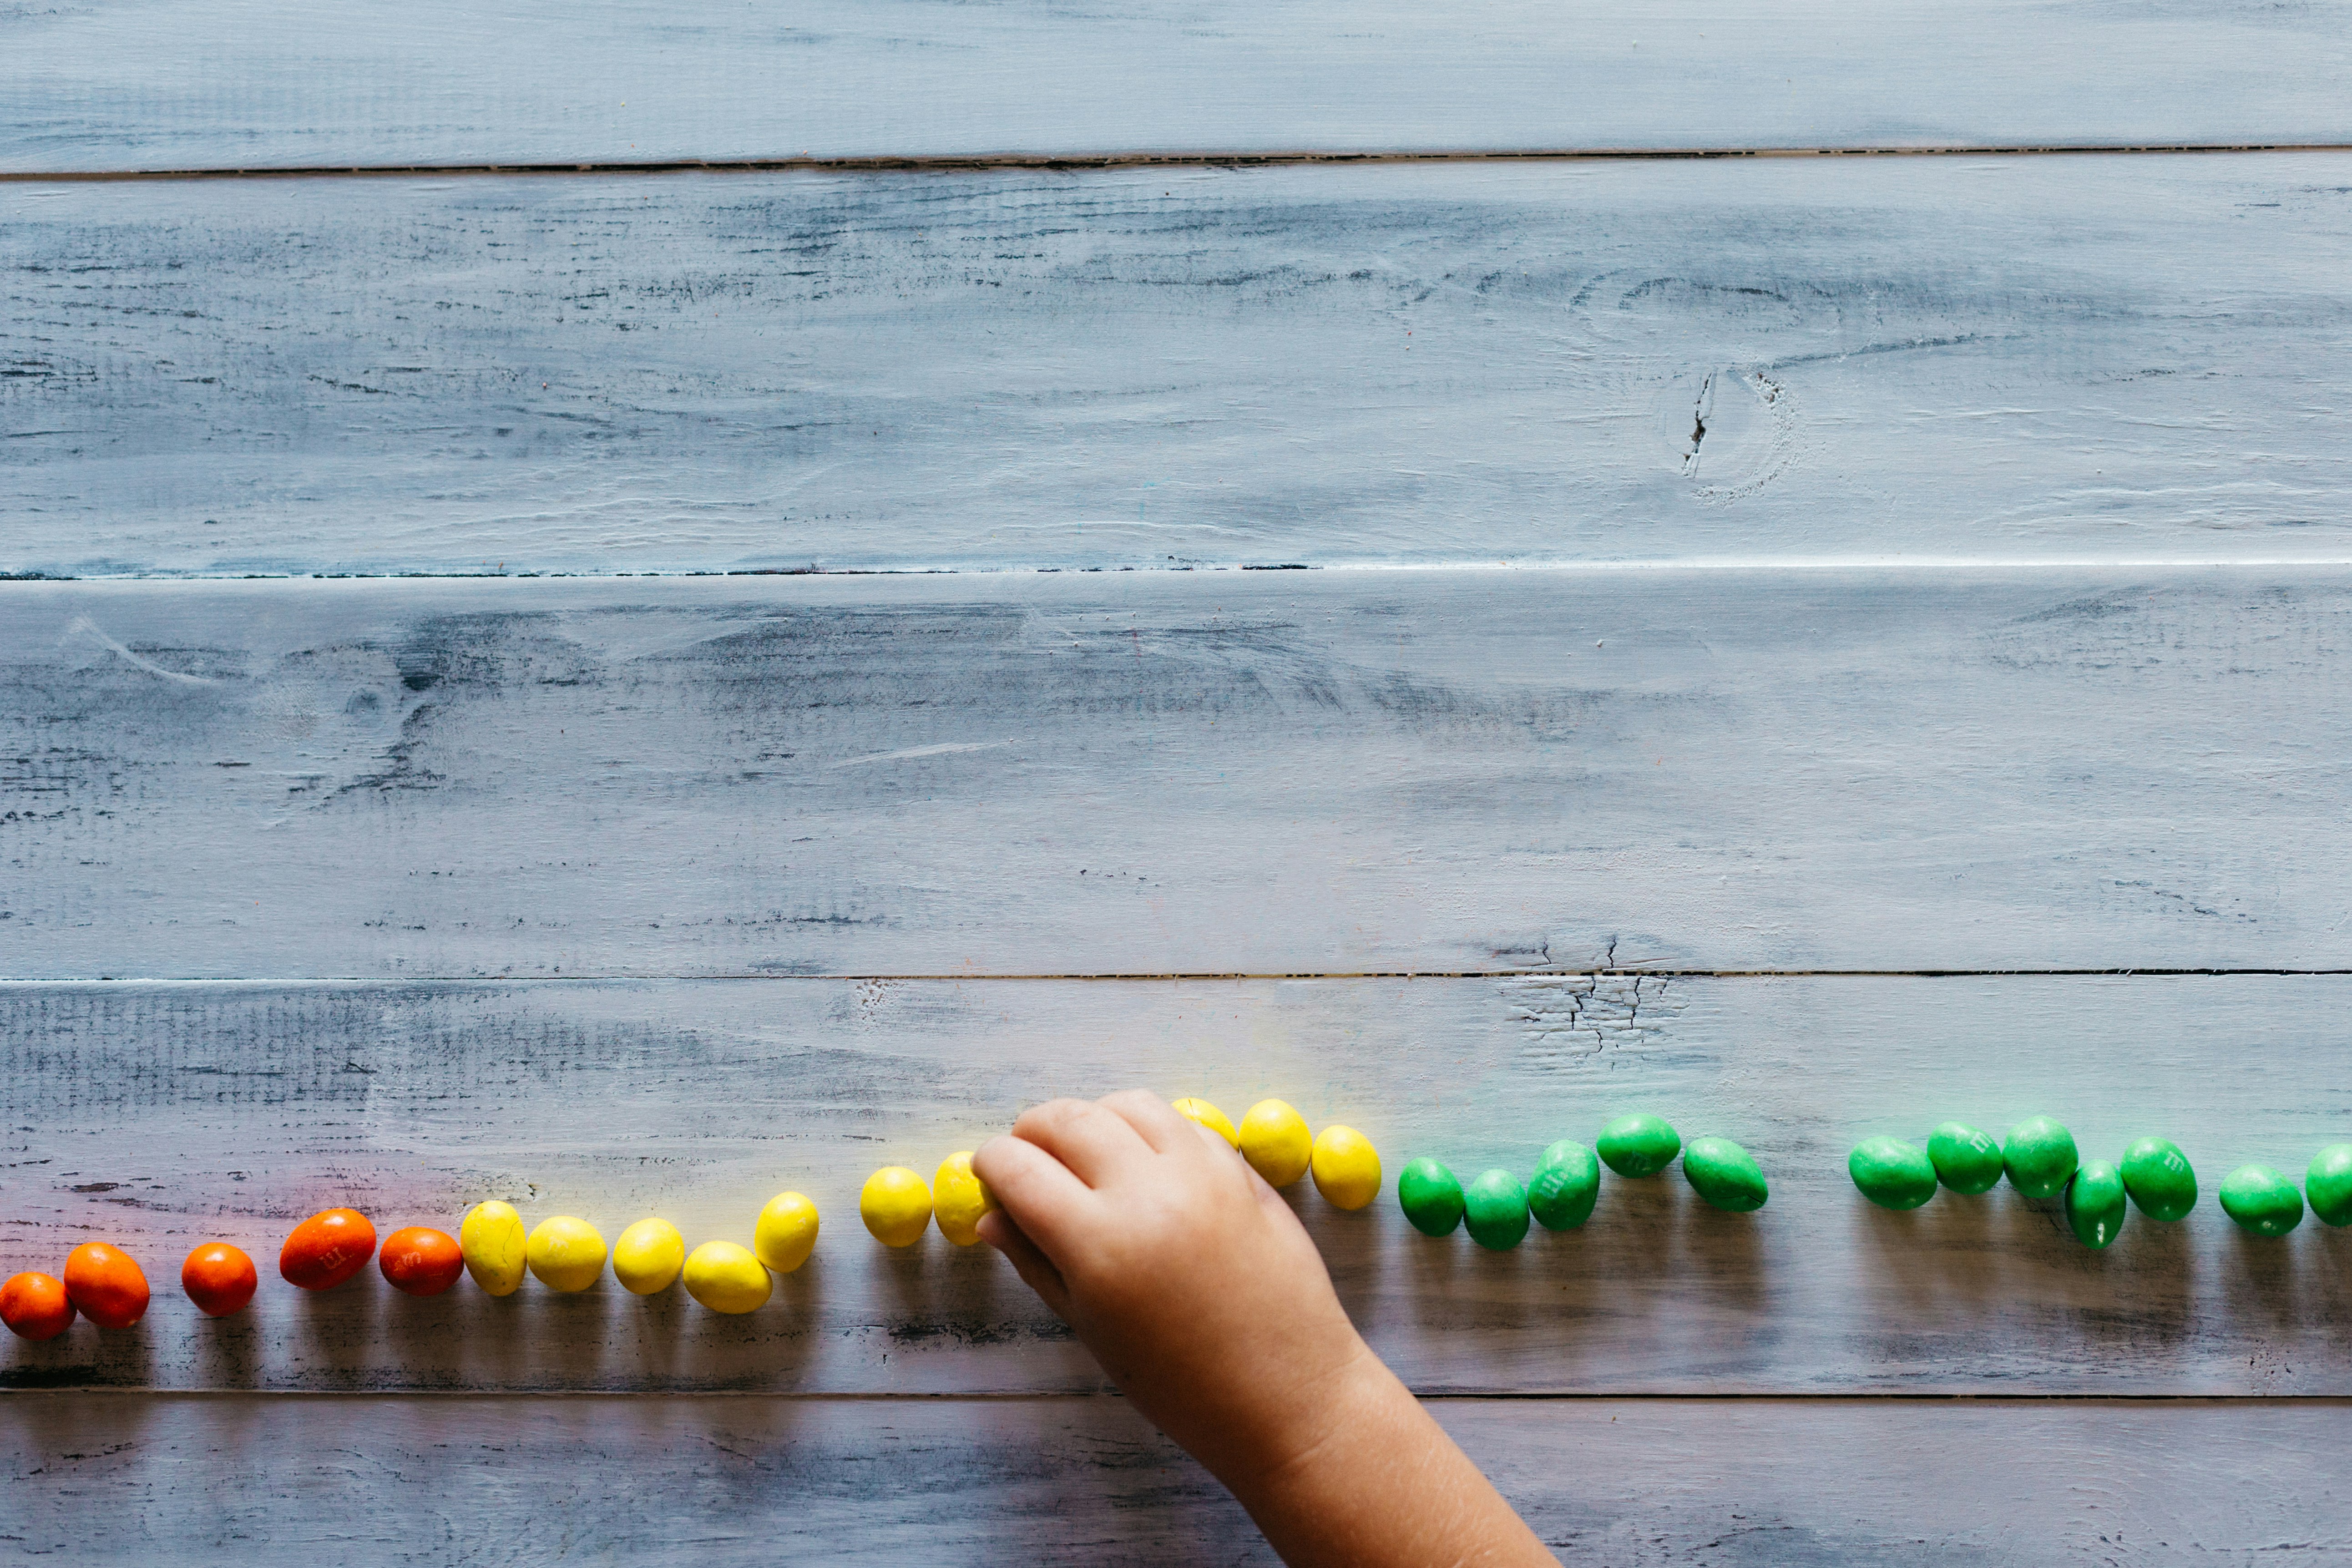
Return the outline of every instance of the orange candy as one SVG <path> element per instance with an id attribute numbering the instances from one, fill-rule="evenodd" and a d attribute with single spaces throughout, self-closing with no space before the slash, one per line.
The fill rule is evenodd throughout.
<path id="1" fill-rule="evenodd" d="M 288 1282 L 305 1289 L 324 1290 L 343 1283 L 360 1271 L 375 1251 L 376 1237 L 371 1222 L 354 1209 L 339 1208 L 323 1211 L 302 1222 L 290 1233 L 281 1250 L 280 1273 Z"/>
<path id="2" fill-rule="evenodd" d="M 378 1264 L 387 1282 L 410 1296 L 431 1297 L 447 1290 L 464 1271 L 464 1260 L 458 1241 L 448 1234 L 430 1227 L 414 1226 L 398 1229 L 384 1239 Z"/>
<path id="3" fill-rule="evenodd" d="M 0 1284 L 0 1321 L 21 1338 L 43 1342 L 64 1332 L 75 1315 L 75 1308 L 62 1281 L 47 1275 L 25 1271 Z"/>
<path id="4" fill-rule="evenodd" d="M 184 1262 L 180 1279 L 186 1295 L 207 1317 L 225 1317 L 242 1310 L 253 1298 L 258 1282 L 256 1266 L 243 1250 L 225 1243 L 209 1243 L 193 1249 Z"/>
<path id="5" fill-rule="evenodd" d="M 63 1286 L 73 1306 L 101 1329 L 123 1329 L 136 1323 L 144 1314 L 150 1300 L 150 1286 L 140 1266 L 125 1253 L 107 1244 L 90 1242 L 73 1248 L 64 1268 Z"/>

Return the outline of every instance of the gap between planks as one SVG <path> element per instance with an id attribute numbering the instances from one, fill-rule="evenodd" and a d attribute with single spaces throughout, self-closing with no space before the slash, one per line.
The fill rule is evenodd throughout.
<path id="1" fill-rule="evenodd" d="M 602 582 L 792 577 L 865 578 L 931 577 L 1003 578 L 1091 575 L 1212 575 L 1234 573 L 1313 573 L 1326 574 L 1790 574 L 1892 572 L 1921 574 L 2352 569 L 2352 556 L 2321 555 L 2262 557 L 2068 555 L 2045 557 L 1892 556 L 1745 557 L 1445 562 L 1253 563 L 1235 561 L 1181 565 L 1026 566 L 912 565 L 886 567 L 809 566 L 592 572 L 415 571 L 276 573 L 194 572 L 96 574 L 0 571 L 0 584 L 75 584 L 149 588 L 171 584 L 457 582 Z"/>
<path id="2" fill-rule="evenodd" d="M 807 1405 L 1062 1405 L 1120 1401 L 1127 1396 L 1113 1391 L 971 1392 L 867 1392 L 769 1390 L 524 1389 L 475 1388 L 378 1389 L 133 1388 L 118 1385 L 0 1387 L 0 1405 L 12 1399 L 73 1397 L 150 1401 L 217 1402 L 262 1399 L 293 1401 L 399 1400 L 404 1401 L 586 1401 L 656 1398 L 667 1401 L 708 1403 L 751 1401 Z M 2293 1394 L 2000 1394 L 1885 1392 L 1722 1394 L 1578 1391 L 1415 1393 L 1423 1405 L 1713 1405 L 1752 1408 L 1766 1405 L 1885 1407 L 1916 1405 L 2121 1407 L 2128 1405 L 2352 1408 L 2352 1395 Z"/>
<path id="3" fill-rule="evenodd" d="M 0 171 L 0 184 L 177 182 L 206 180 L 548 175 L 551 176 L 794 173 L 858 174 L 1099 171 L 1146 168 L 1268 168 L 1327 164 L 1401 164 L 1606 161 L 1629 162 L 1811 158 L 1926 158 L 2235 154 L 2352 152 L 2352 142 L 2194 142 L 2161 143 L 1949 144 L 1920 147 L 1871 146 L 1664 148 L 1545 148 L 1506 150 L 1218 152 L 1122 152 L 1084 154 L 891 155 L 492 163 L 341 164 L 130 170 Z"/>
<path id="4" fill-rule="evenodd" d="M 408 973 L 393 975 L 267 976 L 23 975 L 0 977 L 0 988 L 101 984 L 148 986 L 323 986 L 341 984 L 461 984 L 601 985 L 620 983 L 994 983 L 1023 984 L 1083 982 L 1118 984 L 1265 982 L 1521 980 L 1557 977 L 1685 979 L 1885 979 L 2281 977 L 2352 977 L 2352 968 L 2239 967 L 2148 967 L 1948 969 L 1760 969 L 1603 967 L 1600 968 L 1324 971 L 808 973 L 785 974 L 745 972 L 690 973 L 617 972 L 554 975 Z"/>

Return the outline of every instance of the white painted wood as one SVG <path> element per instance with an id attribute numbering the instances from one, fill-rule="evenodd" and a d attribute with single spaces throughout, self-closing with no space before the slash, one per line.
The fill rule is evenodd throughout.
<path id="1" fill-rule="evenodd" d="M 2352 461 L 2341 436 L 2352 364 L 2352 153 L 2269 156 L 1439 166 L 1055 175 L 391 181 L 0 187 L 0 568 L 19 573 L 572 572 L 1694 559 L 2343 559 L 2352 556 Z"/>
<path id="2" fill-rule="evenodd" d="M 15 1396 L 0 1436 L 16 1543 L 89 1563 L 152 1563 L 157 1548 L 259 1565 L 603 1557 L 652 1563 L 1247 1563 L 1276 1562 L 1243 1512 L 1201 1471 L 1115 1400 L 843 1403 L 712 1400 L 331 1398 L 311 1400 Z M 1871 1568 L 1886 1563 L 2199 1565 L 2336 1561 L 2348 1533 L 2336 1405 L 1998 1404 L 1442 1402 L 1434 1414 L 1565 1561 L 1640 1568 L 1691 1563 Z"/>
<path id="3" fill-rule="evenodd" d="M 1340 973 L 1630 965 L 1727 969 L 2322 968 L 2352 965 L 2352 835 L 2343 809 L 2349 571 L 2299 568 L 2152 572 L 1462 571 L 499 582 L 17 584 L 1 586 L 0 974 L 31 978 L 625 974 Z"/>
<path id="4" fill-rule="evenodd" d="M 2335 0 L 2289 7 L 2207 0 L 2150 7 L 2060 6 L 2006 0 L 1959 9 L 1919 0 L 1889 0 L 1862 20 L 1839 5 L 1639 0 L 1599 12 L 1491 0 L 1435 8 L 1387 0 L 1346 5 L 1204 0 L 1070 10 L 1035 0 L 978 8 L 924 0 L 845 0 L 750 7 L 703 3 L 653 11 L 608 0 L 486 11 L 446 0 L 391 11 L 348 3 L 299 7 L 284 0 L 128 1 L 16 10 L 0 21 L 0 169 L 74 169 L 1097 152 L 1792 146 L 2352 141 L 2346 94 L 2352 14 Z"/>
<path id="5" fill-rule="evenodd" d="M 909 1254 L 882 1249 L 856 1220 L 856 1188 L 881 1163 L 931 1169 L 1044 1098 L 1136 1085 L 1210 1097 L 1235 1115 L 1267 1094 L 1372 1137 L 1392 1180 L 1373 1208 L 1342 1215 L 1304 1186 L 1293 1194 L 1370 1343 L 1417 1389 L 1438 1392 L 2352 1394 L 2352 1236 L 2311 1223 L 2276 1244 L 2242 1237 L 2210 1195 L 2227 1171 L 2258 1159 L 2299 1175 L 2320 1146 L 2352 1136 L 2352 1090 L 2339 1071 L 2352 977 L 1692 979 L 1553 975 L 1504 979 L 1279 982 L 649 982 L 0 987 L 0 1062 L 13 1089 L 0 1270 L 58 1267 L 73 1244 L 106 1237 L 141 1258 L 160 1289 L 140 1331 L 106 1336 L 83 1322 L 59 1341 L 0 1349 L 0 1384 L 221 1389 L 597 1389 L 898 1394 L 1092 1390 L 1099 1373 L 1000 1259 L 931 1237 Z M 619 1290 L 406 1300 L 375 1279 L 309 1298 L 275 1279 L 277 1247 L 301 1215 L 349 1201 L 381 1225 L 453 1224 L 484 1195 L 510 1197 L 530 1219 L 575 1213 L 610 1236 L 647 1213 L 669 1216 L 690 1240 L 746 1239 L 759 1205 L 786 1187 L 814 1197 L 825 1220 L 815 1258 L 751 1317 L 716 1319 L 675 1292 L 647 1301 Z M 2053 1212 L 2001 1191 L 1898 1215 L 1868 1206 L 1846 1178 L 1845 1153 L 1865 1135 L 1923 1135 L 1950 1116 L 2000 1131 L 2035 1112 L 2060 1115 L 2095 1158 L 2153 1131 L 2178 1141 L 2200 1170 L 2203 1205 L 2177 1227 L 2134 1218 L 2111 1251 L 2083 1249 Z M 1496 1164 L 1526 1173 L 1541 1147 L 1641 1107 L 1750 1148 L 1773 1186 L 1763 1211 L 1732 1217 L 1700 1205 L 1681 1179 L 1605 1183 L 1591 1223 L 1501 1256 L 1412 1233 L 1393 1205 L 1393 1172 L 1431 1153 L 1468 1177 Z M 264 1291 L 246 1316 L 202 1321 L 174 1285 L 186 1250 L 215 1237 L 245 1247 L 265 1268 Z"/>

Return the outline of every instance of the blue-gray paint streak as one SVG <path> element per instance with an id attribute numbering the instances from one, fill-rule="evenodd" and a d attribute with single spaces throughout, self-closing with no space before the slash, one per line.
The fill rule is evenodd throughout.
<path id="1" fill-rule="evenodd" d="M 12 874 L 0 892 L 0 974 L 26 977 L 1370 972 L 1639 964 L 1742 969 L 2336 967 L 2352 963 L 2343 689 L 2352 578 L 2343 567 L 2152 571 L 1468 571 L 508 582 L 6 584 L 0 629 L 0 834 Z"/>
<path id="2" fill-rule="evenodd" d="M 1601 11 L 1492 0 L 1433 7 L 1406 0 L 1205 0 L 1077 8 L 1042 0 L 975 6 L 934 0 L 793 0 L 755 7 L 695 2 L 655 9 L 603 0 L 485 11 L 453 0 L 384 7 L 267 0 L 83 0 L 0 12 L 0 169 L 79 169 L 1130 151 L 1221 151 L 2326 142 L 2352 141 L 2344 82 L 2352 66 L 2352 15 L 2336 0 L 2282 6 L 2225 0 L 2088 5 L 1994 0 L 1960 9 L 1926 0 L 1886 0 L 1862 24 L 1841 5 L 1635 0 Z"/>
<path id="3" fill-rule="evenodd" d="M 961 176 L 412 181 L 0 188 L 0 570 L 56 574 L 1053 567 L 1832 558 L 2352 559 L 2352 458 L 2340 437 L 2352 327 L 2352 154 L 2266 157 L 1606 164 Z"/>

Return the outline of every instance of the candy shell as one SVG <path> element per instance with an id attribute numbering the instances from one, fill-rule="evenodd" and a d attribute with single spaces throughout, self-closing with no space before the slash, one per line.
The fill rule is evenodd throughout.
<path id="1" fill-rule="evenodd" d="M 63 1285 L 73 1306 L 100 1329 L 118 1330 L 134 1325 L 143 1315 L 150 1301 L 150 1289 L 142 1269 L 127 1254 L 105 1243 L 82 1243 L 70 1252 L 63 1273 Z"/>
<path id="2" fill-rule="evenodd" d="M 1765 1205 L 1769 1193 L 1766 1179 L 1752 1156 L 1739 1144 L 1721 1137 L 1705 1136 L 1694 1139 L 1683 1152 L 1683 1170 L 1688 1183 L 1709 1205 L 1730 1213 L 1749 1213 Z"/>
<path id="3" fill-rule="evenodd" d="M 2120 1165 L 2120 1175 L 2130 1199 L 2150 1218 L 2168 1223 L 2182 1219 L 2194 1206 L 2199 1194 L 2193 1168 L 2178 1146 L 2161 1138 L 2145 1137 L 2127 1147 Z"/>
<path id="4" fill-rule="evenodd" d="M 1220 1109 L 1205 1100 L 1187 1097 L 1172 1102 L 1174 1110 L 1191 1121 L 1219 1134 L 1230 1146 L 1237 1150 L 1240 1146 L 1240 1134 L 1233 1123 Z"/>
<path id="5" fill-rule="evenodd" d="M 1676 1131 L 1661 1118 L 1643 1112 L 1618 1117 L 1603 1127 L 1597 1140 L 1598 1157 L 1620 1176 L 1637 1179 L 1654 1176 L 1664 1171 L 1680 1151 L 1682 1142 Z"/>
<path id="6" fill-rule="evenodd" d="M 2126 1184 L 2118 1168 L 2104 1161 L 2094 1161 L 2080 1165 L 2065 1187 L 2064 1206 L 2068 1225 L 2078 1240 L 2090 1248 L 2102 1249 L 2113 1244 L 2120 1233 L 2126 1215 Z"/>
<path id="7" fill-rule="evenodd" d="M 753 1250 L 759 1262 L 778 1274 L 791 1273 L 803 1266 L 813 1253 L 819 1231 L 819 1214 L 814 1203 L 796 1191 L 786 1191 L 776 1195 L 762 1208 L 755 1222 Z"/>
<path id="8" fill-rule="evenodd" d="M 1485 1249 L 1499 1251 L 1515 1248 L 1528 1235 L 1530 1218 L 1527 1191 L 1508 1171 L 1495 1169 L 1485 1172 L 1471 1184 L 1465 1194 L 1465 1225 L 1473 1240 Z"/>
<path id="9" fill-rule="evenodd" d="M 1933 1130 L 1927 1149 L 1939 1182 L 1952 1192 L 1974 1196 L 1990 1191 L 2000 1180 L 2005 1167 L 2000 1142 L 1985 1132 L 1959 1121 L 1947 1121 Z"/>
<path id="10" fill-rule="evenodd" d="M 933 1211 L 941 1235 L 957 1247 L 968 1247 L 979 1242 L 978 1223 L 984 1215 L 999 1206 L 992 1194 L 972 1169 L 973 1151 L 953 1152 L 939 1166 L 933 1180 Z"/>
<path id="11" fill-rule="evenodd" d="M 2300 1225 L 2305 1207 L 2301 1192 L 2273 1168 L 2251 1163 L 2232 1172 L 2221 1184 L 2219 1194 L 2220 1205 L 2231 1219 L 2249 1231 L 2265 1237 L 2282 1237 Z"/>
<path id="12" fill-rule="evenodd" d="M 1427 1236 L 1441 1237 L 1450 1234 L 1464 1219 L 1465 1203 L 1464 1193 L 1456 1176 L 1445 1166 L 1433 1158 L 1422 1157 L 1410 1162 L 1400 1173 L 1397 1191 L 1401 1208 L 1412 1227 Z"/>
<path id="13" fill-rule="evenodd" d="M 1858 1190 L 1874 1205 L 1898 1211 L 1916 1209 L 1933 1199 L 1938 1184 L 1937 1172 L 1927 1151 L 1889 1135 L 1866 1139 L 1849 1153 L 1848 1172 Z"/>
<path id="14" fill-rule="evenodd" d="M 257 1268 L 247 1253 L 232 1245 L 218 1242 L 201 1245 L 186 1255 L 181 1274 L 184 1291 L 205 1316 L 215 1319 L 233 1315 L 250 1302 L 257 1287 Z"/>
<path id="15" fill-rule="evenodd" d="M 1245 1160 L 1270 1185 L 1279 1189 L 1296 1183 L 1310 1168 L 1313 1142 L 1306 1121 L 1293 1107 L 1278 1100 L 1268 1100 L 1253 1106 L 1245 1114 L 1238 1129 L 1239 1149 Z"/>
<path id="16" fill-rule="evenodd" d="M 2072 1132 L 2050 1117 L 2036 1115 L 2012 1128 L 2002 1147 L 2004 1171 L 2012 1187 L 2030 1199 L 2045 1199 L 2060 1194 L 2080 1162 Z"/>
<path id="17" fill-rule="evenodd" d="M 1369 1139 L 1352 1128 L 1334 1124 L 1315 1136 L 1309 1163 L 1316 1187 L 1328 1201 L 1344 1211 L 1360 1210 L 1371 1202 L 1381 1188 L 1382 1173 L 1379 1153 Z"/>
<path id="18" fill-rule="evenodd" d="M 491 1200 L 477 1205 L 463 1219 L 458 1237 L 465 1267 L 478 1287 L 492 1297 L 509 1296 L 518 1289 L 526 1270 L 527 1235 L 518 1211 L 505 1202 Z"/>
<path id="19" fill-rule="evenodd" d="M 526 1261 L 531 1274 L 550 1289 L 565 1294 L 585 1290 L 601 1279 L 608 1255 L 606 1243 L 593 1226 L 572 1215 L 556 1215 L 542 1221 L 531 1230 L 526 1244 Z"/>
<path id="20" fill-rule="evenodd" d="M 458 1240 L 445 1232 L 428 1226 L 408 1226 L 396 1230 L 384 1238 L 378 1255 L 379 1270 L 387 1282 L 404 1294 L 419 1298 L 435 1297 L 450 1289 L 464 1271 L 464 1259 Z"/>
<path id="21" fill-rule="evenodd" d="M 0 1284 L 0 1321 L 19 1337 L 33 1341 L 47 1341 L 63 1332 L 70 1324 L 77 1311 L 62 1280 L 36 1271 L 16 1274 Z"/>
<path id="22" fill-rule="evenodd" d="M 2338 1143 L 2324 1149 L 2313 1159 L 2306 1172 L 2305 1192 L 2313 1215 L 2329 1226 L 2339 1227 L 2352 1223 L 2352 1143 Z"/>
<path id="23" fill-rule="evenodd" d="M 765 1303 L 773 1290 L 769 1273 L 751 1251 L 734 1243 L 715 1240 L 698 1247 L 685 1260 L 682 1279 L 690 1297 L 708 1309 L 725 1314 L 737 1315 L 751 1312 Z"/>
<path id="24" fill-rule="evenodd" d="M 612 1264 L 615 1279 L 630 1293 L 641 1296 L 655 1295 L 667 1289 L 680 1274 L 687 1253 L 681 1234 L 673 1224 L 657 1217 L 647 1217 L 626 1227 L 613 1245 Z"/>
<path id="25" fill-rule="evenodd" d="M 900 1165 L 878 1169 L 866 1181 L 860 1194 L 860 1215 L 870 1233 L 887 1247 L 908 1247 L 920 1240 L 932 1216 L 931 1193 L 917 1172 Z"/>
<path id="26" fill-rule="evenodd" d="M 372 1224 L 355 1209 L 337 1208 L 319 1212 L 294 1228 L 282 1246 L 279 1264 L 281 1276 L 286 1281 L 304 1289 L 321 1290 L 338 1286 L 358 1274 L 374 1254 L 377 1239 Z"/>
<path id="27" fill-rule="evenodd" d="M 1579 1227 L 1590 1218 L 1596 1204 L 1600 1180 L 1600 1163 L 1592 1151 L 1576 1141 L 1562 1139 L 1545 1148 L 1528 1189 L 1531 1216 L 1549 1231 L 1562 1231 Z"/>

